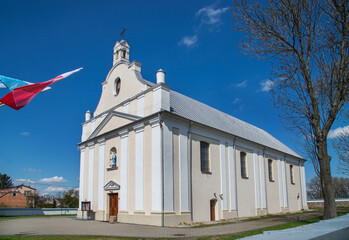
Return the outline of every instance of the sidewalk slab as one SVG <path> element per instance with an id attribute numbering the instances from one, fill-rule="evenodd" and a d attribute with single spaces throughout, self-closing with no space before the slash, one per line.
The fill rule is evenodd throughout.
<path id="1" fill-rule="evenodd" d="M 333 219 L 323 220 L 316 223 L 305 225 L 294 228 L 282 230 L 272 231 L 266 231 L 262 234 L 251 236 L 242 239 L 246 240 L 271 240 L 275 239 L 290 240 L 298 239 L 307 240 L 323 240 L 327 239 L 340 240 L 349 240 L 349 214 L 347 214 Z"/>

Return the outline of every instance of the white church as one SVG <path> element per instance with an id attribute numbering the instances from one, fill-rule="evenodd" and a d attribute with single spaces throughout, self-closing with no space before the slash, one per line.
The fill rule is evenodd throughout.
<path id="1" fill-rule="evenodd" d="M 209 221 L 299 211 L 307 208 L 306 193 L 306 183 L 303 158 L 265 131 L 186 96 L 172 90 L 165 80 L 165 71 L 157 70 L 155 83 L 144 79 L 141 74 L 141 64 L 136 61 L 130 62 L 130 47 L 124 39 L 115 44 L 113 55 L 113 65 L 102 85 L 102 93 L 97 107 L 93 114 L 87 110 L 82 128 L 82 139 L 80 145 L 80 207 L 78 213 L 79 218 L 89 217 L 99 221 L 108 221 L 111 217 L 118 222 L 165 226 L 173 226 L 182 223 Z"/>

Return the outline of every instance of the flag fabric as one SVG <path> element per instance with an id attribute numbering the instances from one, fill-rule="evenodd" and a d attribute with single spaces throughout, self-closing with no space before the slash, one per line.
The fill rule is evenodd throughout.
<path id="1" fill-rule="evenodd" d="M 0 88 L 7 88 L 11 91 L 18 87 L 25 86 L 31 84 L 33 84 L 32 83 L 8 77 L 0 75 Z"/>
<path id="2" fill-rule="evenodd" d="M 33 84 L 33 83 L 16 79 L 8 77 L 1 75 L 0 76 L 0 88 L 7 88 L 11 91 L 13 91 L 15 88 L 28 85 Z M 45 91 L 50 89 L 52 88 L 48 87 L 44 89 L 41 91 Z"/>
<path id="3" fill-rule="evenodd" d="M 37 94 L 41 92 L 52 84 L 61 80 L 83 69 L 81 68 L 75 70 L 65 73 L 64 73 L 50 80 L 38 83 L 31 84 L 18 87 L 14 88 L 15 89 L 4 96 L 4 97 L 0 99 L 0 103 L 2 103 L 16 110 L 18 110 L 27 105 Z"/>

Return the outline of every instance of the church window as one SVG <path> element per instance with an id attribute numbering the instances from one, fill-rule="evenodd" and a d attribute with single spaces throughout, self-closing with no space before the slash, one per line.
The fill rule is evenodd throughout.
<path id="1" fill-rule="evenodd" d="M 14 191 L 13 196 L 14 197 L 16 197 L 16 193 Z"/>
<path id="2" fill-rule="evenodd" d="M 120 78 L 118 78 L 114 81 L 114 85 L 113 90 L 114 96 L 117 96 L 119 93 L 121 85 L 121 81 Z"/>
<path id="3" fill-rule="evenodd" d="M 122 50 L 122 58 L 126 58 L 126 50 Z"/>
<path id="4" fill-rule="evenodd" d="M 247 169 L 247 164 L 246 153 L 244 152 L 240 152 L 240 156 L 241 168 L 241 177 L 244 178 L 248 178 Z"/>
<path id="5" fill-rule="evenodd" d="M 209 173 L 210 172 L 209 155 L 209 144 L 206 142 L 201 141 L 200 144 L 200 151 L 201 167 L 201 171 L 205 173 Z"/>
<path id="6" fill-rule="evenodd" d="M 117 152 L 115 147 L 113 147 L 112 149 L 111 147 L 110 154 L 110 165 L 109 163 L 110 168 L 116 168 L 117 166 Z"/>
<path id="7" fill-rule="evenodd" d="M 294 176 L 293 167 L 295 166 L 291 165 L 290 166 L 290 176 L 291 184 L 295 184 L 294 180 Z"/>
<path id="8" fill-rule="evenodd" d="M 274 178 L 273 167 L 273 161 L 272 159 L 268 159 L 268 166 L 269 180 L 270 182 L 274 182 Z"/>

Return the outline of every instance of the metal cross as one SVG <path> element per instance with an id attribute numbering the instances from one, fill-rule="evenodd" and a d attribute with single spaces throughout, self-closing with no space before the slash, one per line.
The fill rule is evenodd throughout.
<path id="1" fill-rule="evenodd" d="M 122 40 L 124 40 L 124 34 L 126 30 L 123 26 L 123 29 L 120 35 L 122 36 Z"/>

